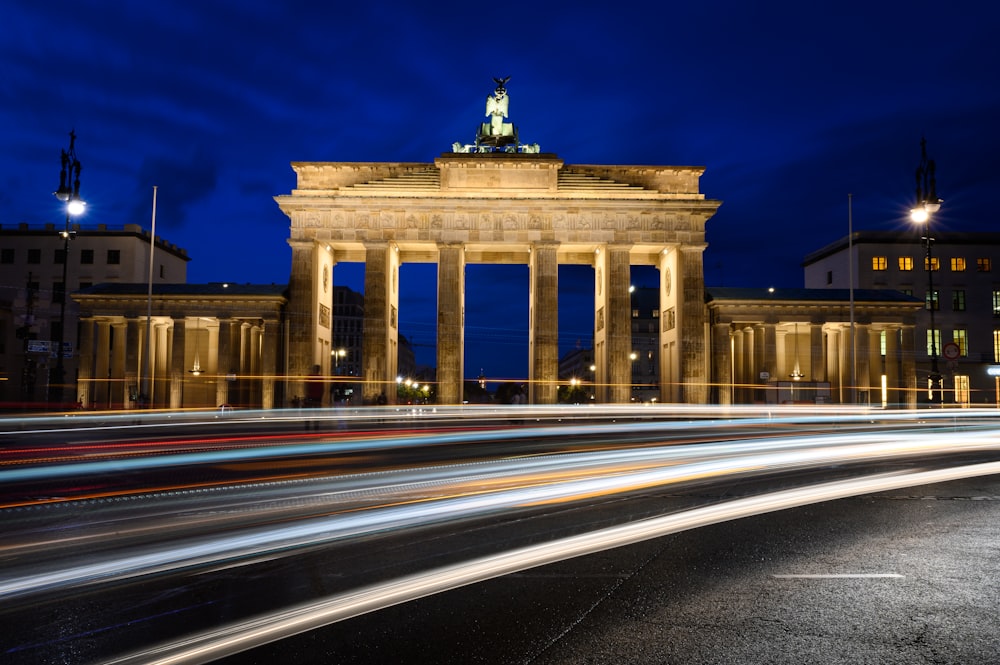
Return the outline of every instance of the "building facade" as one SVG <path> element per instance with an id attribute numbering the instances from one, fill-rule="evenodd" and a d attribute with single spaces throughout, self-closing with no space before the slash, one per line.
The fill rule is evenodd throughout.
<path id="1" fill-rule="evenodd" d="M 845 289 L 851 285 L 849 274 L 853 262 L 854 288 L 895 290 L 914 296 L 926 305 L 917 315 L 914 335 L 920 402 L 928 402 L 932 350 L 937 352 L 939 372 L 943 375 L 944 403 L 954 405 L 1000 404 L 998 380 L 987 371 L 1000 362 L 1000 233 L 976 233 L 936 232 L 932 231 L 931 259 L 928 265 L 926 240 L 917 232 L 856 232 L 808 255 L 803 262 L 806 288 Z M 934 308 L 934 332 L 930 328 L 930 307 Z"/>
<path id="2" fill-rule="evenodd" d="M 912 340 L 922 302 L 895 290 L 855 290 L 852 309 L 851 296 L 846 289 L 761 289 L 711 287 L 705 291 L 711 337 L 713 402 L 721 404 L 787 404 L 791 403 L 844 404 L 914 408 L 918 394 Z"/>
<path id="3" fill-rule="evenodd" d="M 146 283 L 119 284 L 103 283 L 71 294 L 80 311 L 79 377 L 75 385 L 82 408 L 216 408 L 223 406 L 267 409 L 287 403 L 300 403 L 305 393 L 285 393 L 286 378 L 279 363 L 289 334 L 283 316 L 287 302 L 286 285 L 192 284 L 154 285 L 151 297 Z M 300 386 L 304 377 L 294 377 Z"/>
<path id="4" fill-rule="evenodd" d="M 78 312 L 75 300 L 66 297 L 64 322 L 62 310 L 64 294 L 100 283 L 148 283 L 150 260 L 150 234 L 139 226 L 130 224 L 120 228 L 98 225 L 92 228 L 72 224 L 67 256 L 63 228 L 52 224 L 38 226 L 20 225 L 0 227 L 0 283 L 4 292 L 0 300 L 0 377 L 0 402 L 22 404 L 44 403 L 49 390 L 48 377 L 56 359 L 57 340 L 63 339 L 64 373 L 67 397 L 71 397 L 78 366 Z M 157 237 L 153 254 L 152 283 L 185 282 L 188 259 L 186 251 Z M 64 266 L 67 284 L 63 283 Z"/>

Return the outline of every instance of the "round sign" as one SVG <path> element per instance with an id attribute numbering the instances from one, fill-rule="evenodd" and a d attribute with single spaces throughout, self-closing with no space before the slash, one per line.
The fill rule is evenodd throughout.
<path id="1" fill-rule="evenodd" d="M 950 342 L 943 345 L 942 354 L 946 360 L 955 360 L 959 358 L 960 354 L 960 348 L 958 344 L 953 342 Z"/>

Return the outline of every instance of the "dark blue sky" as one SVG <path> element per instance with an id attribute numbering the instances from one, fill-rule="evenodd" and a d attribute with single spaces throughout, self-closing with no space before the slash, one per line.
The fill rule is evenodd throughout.
<path id="1" fill-rule="evenodd" d="M 152 186 L 158 185 L 157 234 L 189 250 L 189 281 L 286 282 L 289 275 L 288 222 L 271 198 L 294 188 L 291 161 L 431 161 L 455 141 L 470 142 L 495 76 L 510 76 L 511 116 L 523 138 L 572 163 L 702 165 L 702 192 L 725 203 L 709 224 L 705 266 L 708 285 L 801 286 L 803 255 L 847 233 L 847 193 L 853 194 L 854 229 L 891 229 L 906 226 L 922 135 L 938 167 L 939 229 L 994 230 L 1000 187 L 1000 41 L 996 36 L 1000 7 L 982 2 L 692 3 L 652 2 L 388 2 L 79 2 L 17 0 L 5 8 L 0 41 L 0 224 L 59 222 L 64 216 L 52 193 L 58 185 L 59 155 L 75 128 L 87 224 L 149 224 Z M 467 374 L 524 372 L 527 267 L 470 266 Z M 591 274 L 572 268 L 561 272 L 561 345 L 589 344 Z M 402 331 L 420 344 L 433 345 L 433 272 L 415 265 L 405 271 Z M 344 266 L 334 280 L 360 289 L 360 269 Z"/>

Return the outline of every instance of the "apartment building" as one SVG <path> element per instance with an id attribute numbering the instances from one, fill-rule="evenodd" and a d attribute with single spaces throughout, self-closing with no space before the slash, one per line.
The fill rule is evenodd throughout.
<path id="1" fill-rule="evenodd" d="M 858 231 L 810 254 L 803 261 L 805 287 L 828 289 L 886 289 L 900 291 L 924 301 L 924 308 L 917 317 L 914 337 L 917 367 L 914 386 L 921 394 L 921 402 L 928 402 L 932 352 L 937 352 L 939 372 L 943 375 L 944 403 L 954 405 L 1000 405 L 999 380 L 989 372 L 1000 363 L 1000 233 L 936 232 L 931 228 L 931 256 L 928 262 L 926 237 L 917 232 Z M 931 330 L 931 307 L 934 311 L 934 330 Z"/>
<path id="2" fill-rule="evenodd" d="M 138 225 L 130 224 L 115 229 L 102 224 L 91 227 L 72 224 L 67 253 L 64 226 L 52 224 L 34 225 L 21 224 L 0 226 L 0 388 L 0 402 L 18 408 L 24 405 L 44 403 L 48 395 L 50 373 L 56 362 L 57 339 L 63 339 L 65 399 L 71 400 L 78 367 L 78 307 L 71 297 L 65 298 L 65 320 L 63 316 L 63 295 L 101 283 L 149 282 L 150 234 Z M 184 250 L 158 237 L 153 248 L 153 283 L 185 283 L 188 257 Z"/>

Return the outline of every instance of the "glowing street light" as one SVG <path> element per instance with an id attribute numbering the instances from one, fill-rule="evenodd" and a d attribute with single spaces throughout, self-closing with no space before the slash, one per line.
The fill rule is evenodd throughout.
<path id="1" fill-rule="evenodd" d="M 69 149 L 61 152 L 60 188 L 54 193 L 57 199 L 65 203 L 65 228 L 59 234 L 64 243 L 62 255 L 63 264 L 62 275 L 62 288 L 60 294 L 60 323 L 56 342 L 56 363 L 50 372 L 49 383 L 49 402 L 55 404 L 64 403 L 64 349 L 66 325 L 66 299 L 68 287 L 69 242 L 77 233 L 71 229 L 71 218 L 81 215 L 85 208 L 85 202 L 79 197 L 81 164 L 75 153 L 75 131 L 71 131 Z"/>
<path id="2" fill-rule="evenodd" d="M 921 160 L 916 171 L 916 206 L 909 212 L 913 223 L 925 225 L 923 238 L 926 248 L 926 263 L 925 267 L 928 277 L 927 307 L 930 313 L 931 368 L 929 376 L 932 403 L 943 403 L 942 378 L 938 367 L 935 315 L 938 300 L 933 289 L 933 267 L 932 247 L 933 239 L 930 234 L 930 222 L 932 215 L 940 210 L 942 201 L 936 194 L 935 163 L 927 158 L 926 141 L 923 137 L 921 143 Z"/>

